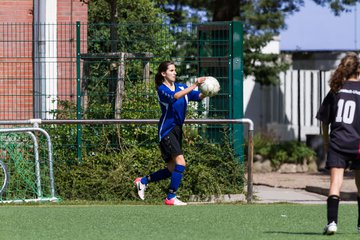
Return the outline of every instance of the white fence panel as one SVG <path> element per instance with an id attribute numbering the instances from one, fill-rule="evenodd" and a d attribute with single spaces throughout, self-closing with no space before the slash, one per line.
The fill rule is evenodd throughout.
<path id="1" fill-rule="evenodd" d="M 328 71 L 298 70 L 290 70 L 280 74 L 280 84 L 276 86 L 259 86 L 257 82 L 254 87 L 254 80 L 247 79 L 244 83 L 244 97 L 246 105 L 244 107 L 245 111 L 244 115 L 254 121 L 256 130 L 261 131 L 263 130 L 270 131 L 276 135 L 282 140 L 298 140 L 305 141 L 308 134 L 320 134 L 320 126 L 319 122 L 316 118 L 316 114 L 323 99 L 329 90 L 328 82 L 332 72 Z M 253 91 L 245 91 L 250 88 Z"/>

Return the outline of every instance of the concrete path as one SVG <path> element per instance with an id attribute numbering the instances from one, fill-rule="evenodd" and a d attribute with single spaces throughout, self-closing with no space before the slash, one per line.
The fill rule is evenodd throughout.
<path id="1" fill-rule="evenodd" d="M 326 204 L 329 184 L 329 174 L 320 172 L 316 173 L 282 173 L 272 172 L 270 173 L 254 173 L 253 178 L 254 182 L 253 189 L 254 203 L 262 203 L 266 204 L 271 203 L 288 203 L 311 204 Z M 357 192 L 352 173 L 346 173 L 341 191 L 341 204 L 357 204 L 356 198 Z M 211 196 L 207 199 L 201 199 L 193 195 L 189 200 L 189 204 L 198 204 L 222 202 L 246 202 L 246 196 L 243 194 L 228 194 L 230 195 L 216 196 Z"/>
<path id="2" fill-rule="evenodd" d="M 260 203 L 267 203 L 286 202 L 293 203 L 316 204 L 326 204 L 326 202 L 329 184 L 329 175 L 326 173 L 280 173 L 273 172 L 269 173 L 254 173 L 254 190 L 255 202 Z M 356 203 L 356 188 L 353 175 L 350 172 L 345 175 L 341 193 L 341 203 Z"/>
<path id="3" fill-rule="evenodd" d="M 260 203 L 275 203 L 284 202 L 293 203 L 316 204 L 322 204 L 326 203 L 326 198 L 328 197 L 322 195 L 313 193 L 298 189 L 290 189 L 265 186 L 260 185 L 256 185 L 254 188 L 255 201 L 253 202 Z"/>

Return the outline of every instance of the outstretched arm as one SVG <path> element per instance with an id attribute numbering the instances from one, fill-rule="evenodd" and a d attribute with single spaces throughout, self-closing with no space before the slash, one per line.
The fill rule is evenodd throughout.
<path id="1" fill-rule="evenodd" d="M 175 94 L 174 97 L 176 99 L 178 99 L 185 96 L 185 95 L 189 93 L 197 87 L 199 86 L 205 81 L 206 77 L 199 77 L 201 78 L 196 78 L 196 79 L 195 83 L 188 87 L 183 90 L 180 91 Z M 203 98 L 201 93 L 200 98 Z"/>

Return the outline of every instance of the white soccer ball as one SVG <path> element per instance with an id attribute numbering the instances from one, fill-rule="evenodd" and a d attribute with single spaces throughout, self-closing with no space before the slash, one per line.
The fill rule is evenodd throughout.
<path id="1" fill-rule="evenodd" d="M 199 86 L 201 93 L 207 96 L 211 97 L 217 95 L 220 90 L 220 85 L 217 79 L 213 77 L 209 76 L 208 76 L 204 82 Z"/>

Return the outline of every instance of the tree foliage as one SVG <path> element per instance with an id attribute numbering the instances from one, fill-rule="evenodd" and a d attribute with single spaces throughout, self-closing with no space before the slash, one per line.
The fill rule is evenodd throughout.
<path id="1" fill-rule="evenodd" d="M 169 0 L 166 4 L 162 4 L 162 8 L 168 13 L 172 23 L 178 23 L 190 20 L 185 17 L 189 15 L 183 11 L 203 10 L 208 12 L 209 19 L 212 21 L 230 21 L 237 20 L 242 22 L 244 27 L 244 75 L 253 75 L 257 82 L 265 85 L 276 84 L 278 80 L 278 73 L 285 70 L 288 66 L 279 60 L 279 54 L 264 54 L 261 52 L 264 47 L 279 34 L 281 30 L 286 29 L 285 18 L 294 13 L 301 10 L 305 3 L 305 0 L 282 0 L 278 1 L 268 0 L 213 0 L 209 1 L 203 0 Z M 347 0 L 343 1 L 337 0 L 313 0 L 316 4 L 329 8 L 336 16 L 344 12 L 350 11 L 350 7 L 360 0 Z"/>
<path id="2" fill-rule="evenodd" d="M 159 4 L 163 1 L 159 0 L 158 1 L 138 0 L 135 1 L 131 0 L 93 0 L 89 2 L 89 22 L 94 22 L 107 23 L 114 22 L 119 23 L 123 22 L 140 23 L 161 23 L 162 18 L 158 18 L 160 17 L 163 11 L 154 4 Z"/>
<path id="3" fill-rule="evenodd" d="M 337 0 L 313 0 L 315 3 L 321 6 L 330 8 L 331 11 L 337 16 L 344 12 L 348 12 L 351 11 L 351 7 L 355 5 L 356 3 L 360 3 L 360 0 L 341 0 L 343 1 Z"/>

